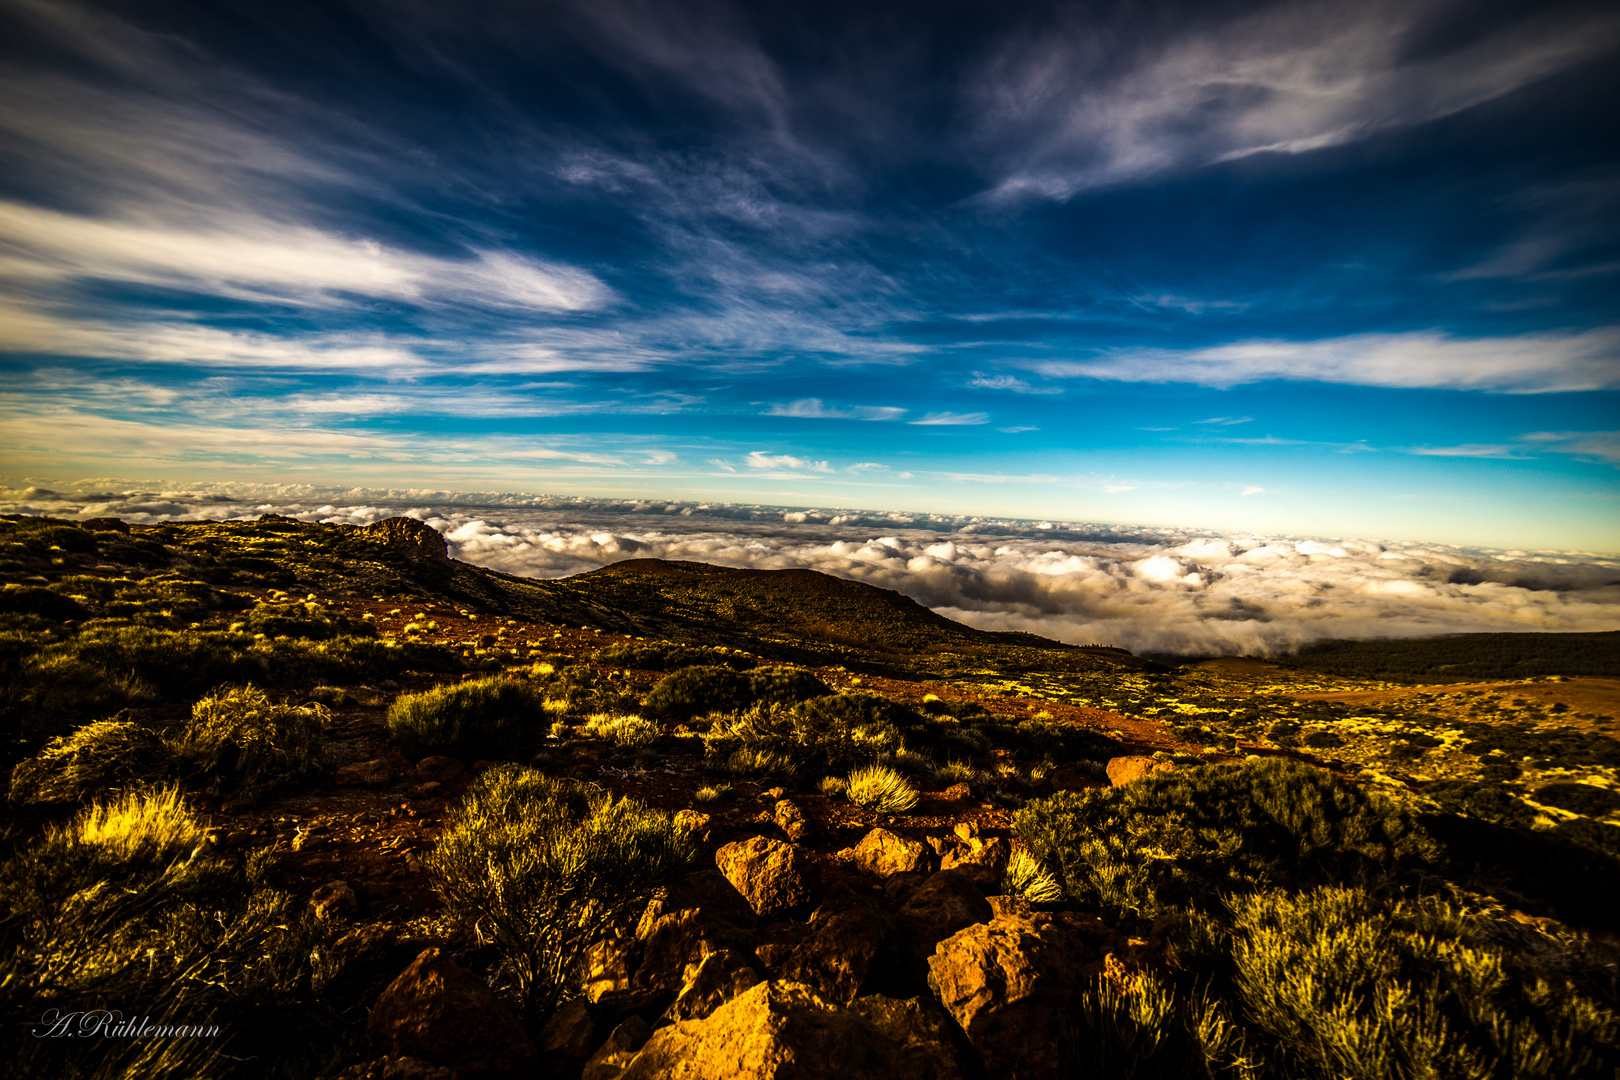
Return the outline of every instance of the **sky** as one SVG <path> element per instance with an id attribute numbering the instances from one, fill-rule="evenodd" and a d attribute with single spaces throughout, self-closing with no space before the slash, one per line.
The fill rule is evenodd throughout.
<path id="1" fill-rule="evenodd" d="M 0 479 L 14 491 L 156 492 L 224 485 L 484 491 L 809 507 L 1597 553 L 1620 553 L 1620 17 L 1613 4 L 1455 2 L 1110 4 L 550 2 L 103 3 L 0 1 Z"/>

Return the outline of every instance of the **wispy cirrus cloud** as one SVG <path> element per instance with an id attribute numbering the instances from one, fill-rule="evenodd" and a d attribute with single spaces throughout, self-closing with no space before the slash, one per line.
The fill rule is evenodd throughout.
<path id="1" fill-rule="evenodd" d="M 1364 334 L 1313 341 L 1252 340 L 1192 349 L 1132 348 L 1108 351 L 1091 360 L 1040 362 L 1031 366 L 1048 377 L 1078 377 L 1127 382 L 1186 383 L 1219 388 L 1272 380 L 1307 381 L 1399 388 L 1446 388 L 1518 393 L 1575 392 L 1620 387 L 1620 328 L 1604 327 L 1586 331 L 1541 333 L 1489 338 L 1460 338 L 1436 331 L 1388 334 Z"/>
<path id="2" fill-rule="evenodd" d="M 1275 5 L 1233 18 L 1193 18 L 1171 35 L 1136 35 L 1128 23 L 1100 27 L 1094 19 L 1058 18 L 1055 25 L 1038 24 L 1004 42 L 972 83 L 971 98 L 981 129 L 981 142 L 998 149 L 1001 172 L 989 194 L 996 200 L 1028 195 L 1065 200 L 1081 191 L 1170 169 L 1193 167 L 1266 153 L 1301 154 L 1444 117 L 1506 94 L 1601 54 L 1620 40 L 1620 18 L 1602 9 L 1523 11 L 1484 21 L 1473 34 L 1435 32 L 1452 11 L 1440 2 L 1345 5 L 1318 0 L 1313 3 Z"/>
<path id="3" fill-rule="evenodd" d="M 917 420 L 909 421 L 910 424 L 918 426 L 973 426 L 986 424 L 989 420 L 989 414 L 982 412 L 961 413 L 949 412 L 932 412 Z"/>
<path id="4" fill-rule="evenodd" d="M 864 406 L 830 407 L 817 398 L 807 398 L 785 403 L 772 404 L 762 415 L 811 419 L 849 419 L 865 421 L 888 421 L 897 420 L 907 412 L 904 408 L 885 406 Z"/>

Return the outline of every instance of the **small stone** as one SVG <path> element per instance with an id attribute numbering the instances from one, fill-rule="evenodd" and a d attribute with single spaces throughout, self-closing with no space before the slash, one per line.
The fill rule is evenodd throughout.
<path id="1" fill-rule="evenodd" d="M 425 783 L 429 782 L 450 783 L 464 778 L 467 771 L 462 762 L 454 758 L 442 755 L 434 755 L 423 759 L 417 763 L 413 770 L 415 778 L 420 782 Z"/>
<path id="2" fill-rule="evenodd" d="M 684 809 L 674 815 L 673 822 L 676 827 L 690 834 L 699 835 L 707 831 L 712 820 L 712 815 L 692 809 Z"/>
<path id="3" fill-rule="evenodd" d="M 387 761 L 378 759 L 370 761 L 350 764 L 338 769 L 334 778 L 336 783 L 341 786 L 381 787 L 392 781 L 392 770 Z"/>
<path id="4" fill-rule="evenodd" d="M 784 788 L 779 787 L 773 787 L 763 792 L 761 797 L 768 800 L 774 801 L 778 801 L 784 798 L 786 793 Z"/>
<path id="5" fill-rule="evenodd" d="M 798 842 L 814 833 L 813 826 L 799 805 L 791 800 L 781 799 L 775 804 L 774 821 L 791 842 Z"/>
<path id="6" fill-rule="evenodd" d="M 949 801 L 967 801 L 971 796 L 971 788 L 966 782 L 958 782 L 947 787 L 941 794 L 941 799 Z"/>
<path id="7" fill-rule="evenodd" d="M 863 873 L 884 878 L 900 873 L 925 869 L 927 865 L 927 848 L 923 843 L 905 838 L 882 828 L 873 828 L 853 850 L 853 861 Z"/>
<path id="8" fill-rule="evenodd" d="M 315 890 L 310 901 L 311 912 L 318 921 L 331 921 L 352 916 L 358 912 L 358 900 L 353 890 L 346 881 L 335 880 Z"/>
<path id="9" fill-rule="evenodd" d="M 976 821 L 963 821 L 955 824 L 954 829 L 954 834 L 959 838 L 963 840 L 970 840 L 979 835 L 979 827 Z"/>

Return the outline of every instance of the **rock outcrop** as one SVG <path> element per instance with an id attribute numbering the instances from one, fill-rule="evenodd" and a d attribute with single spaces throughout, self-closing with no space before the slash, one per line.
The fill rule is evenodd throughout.
<path id="1" fill-rule="evenodd" d="M 921 842 L 908 839 L 882 828 L 873 828 L 851 852 L 852 861 L 862 872 L 876 877 L 887 878 L 895 874 L 923 870 L 928 867 L 928 848 Z"/>
<path id="2" fill-rule="evenodd" d="M 819 877 L 817 866 L 810 855 L 794 845 L 757 835 L 750 839 L 727 844 L 716 853 L 716 864 L 722 874 L 750 905 L 756 914 L 766 917 L 782 915 L 807 906 Z"/>
<path id="3" fill-rule="evenodd" d="M 657 1030 L 616 1080 L 895 1080 L 915 1074 L 910 1059 L 896 1042 L 858 1012 L 826 1000 L 803 985 L 774 981 L 760 984 L 723 1005 L 705 1020 L 683 1021 Z"/>

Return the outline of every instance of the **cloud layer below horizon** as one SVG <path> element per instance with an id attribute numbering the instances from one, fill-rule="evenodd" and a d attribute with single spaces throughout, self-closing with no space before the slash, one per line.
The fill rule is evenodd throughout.
<path id="1" fill-rule="evenodd" d="M 557 579 L 630 558 L 678 559 L 760 569 L 808 568 L 902 592 L 940 613 L 981 629 L 1026 631 L 1077 644 L 1107 644 L 1147 653 L 1182 655 L 1277 655 L 1328 639 L 1395 639 L 1465 632 L 1614 630 L 1620 623 L 1620 559 L 1570 552 L 1497 551 L 1449 546 L 1121 528 L 1076 523 L 629 500 L 565 499 L 454 492 L 235 490 L 203 492 L 5 492 L 0 510 L 78 518 L 115 515 L 133 522 L 241 519 L 274 512 L 304 520 L 359 525 L 401 514 L 424 520 L 445 534 L 457 559 L 520 576 Z"/>

